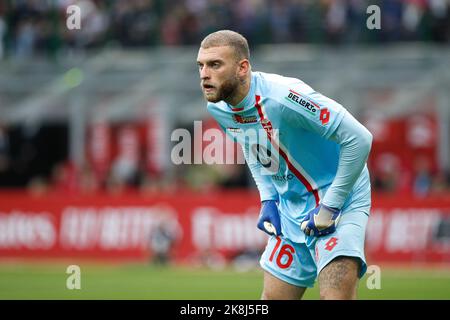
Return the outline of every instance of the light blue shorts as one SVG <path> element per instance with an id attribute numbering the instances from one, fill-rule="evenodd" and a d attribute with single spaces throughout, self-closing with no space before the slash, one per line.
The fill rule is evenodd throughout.
<path id="1" fill-rule="evenodd" d="M 278 237 L 272 236 L 269 239 L 264 252 L 261 257 L 260 264 L 263 269 L 279 279 L 296 286 L 303 287 L 313 287 L 316 279 L 321 270 L 334 259 L 339 256 L 346 256 L 359 258 L 361 265 L 359 277 L 361 278 L 365 273 L 367 268 L 364 251 L 365 232 L 368 219 L 368 210 L 361 209 L 343 214 L 334 233 L 319 238 L 313 237 L 307 237 L 307 243 L 295 243 L 291 241 L 283 236 Z"/>

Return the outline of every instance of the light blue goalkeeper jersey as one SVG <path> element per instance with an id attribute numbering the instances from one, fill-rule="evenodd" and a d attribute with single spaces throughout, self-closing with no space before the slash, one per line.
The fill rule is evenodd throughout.
<path id="1" fill-rule="evenodd" d="M 370 207 L 370 182 L 366 162 L 370 149 L 372 136 L 343 106 L 319 93 L 300 80 L 261 72 L 252 72 L 250 90 L 246 97 L 236 106 L 232 106 L 223 101 L 216 103 L 208 103 L 207 109 L 228 135 L 241 145 L 247 163 L 260 193 L 261 201 L 272 199 L 278 201 L 283 235 L 295 242 L 305 242 L 306 237 L 300 229 L 300 223 L 307 213 L 321 203 L 331 207 L 342 209 L 344 214 L 354 209 Z"/>

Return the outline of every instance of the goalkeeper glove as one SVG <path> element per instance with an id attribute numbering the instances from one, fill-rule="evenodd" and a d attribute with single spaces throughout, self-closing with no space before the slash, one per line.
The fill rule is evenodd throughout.
<path id="1" fill-rule="evenodd" d="M 301 229 L 306 235 L 320 237 L 334 232 L 339 221 L 341 215 L 341 211 L 337 209 L 333 208 L 321 204 L 309 212 L 306 218 L 302 220 L 301 225 Z"/>
<path id="2" fill-rule="evenodd" d="M 281 226 L 280 217 L 276 200 L 267 200 L 262 202 L 262 206 L 259 217 L 257 227 L 268 234 L 277 236 L 281 235 Z"/>

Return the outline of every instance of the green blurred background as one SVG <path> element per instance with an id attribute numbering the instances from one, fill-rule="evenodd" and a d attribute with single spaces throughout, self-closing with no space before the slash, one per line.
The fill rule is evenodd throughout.
<path id="1" fill-rule="evenodd" d="M 26 265 L 10 263 L 0 266 L 0 299 L 158 299 L 162 300 L 171 299 L 204 299 L 208 300 L 223 299 L 247 299 L 254 300 L 259 299 L 262 291 L 262 283 L 263 273 L 258 269 L 239 271 L 229 267 L 221 270 L 213 270 L 205 268 L 174 266 L 157 267 L 138 264 L 130 265 L 109 265 L 88 263 L 79 265 L 81 272 L 81 288 L 70 290 L 66 287 L 66 282 L 69 276 L 66 271 L 68 265 L 60 263 Z M 381 289 L 368 289 L 367 282 L 371 282 L 369 273 L 360 280 L 358 299 L 449 299 L 450 293 L 450 271 L 442 268 L 398 267 L 381 267 Z M 319 299 L 318 286 L 316 282 L 315 287 L 306 291 L 304 299 Z"/>

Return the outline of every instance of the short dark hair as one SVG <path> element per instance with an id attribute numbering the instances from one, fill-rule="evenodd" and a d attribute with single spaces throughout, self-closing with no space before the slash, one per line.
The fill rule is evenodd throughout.
<path id="1" fill-rule="evenodd" d="M 206 49 L 214 47 L 225 46 L 229 46 L 233 48 L 235 53 L 236 60 L 246 59 L 250 59 L 250 52 L 248 43 L 245 37 L 238 33 L 234 31 L 228 30 L 219 30 L 221 31 L 214 32 L 205 37 L 201 43 L 201 48 Z"/>

